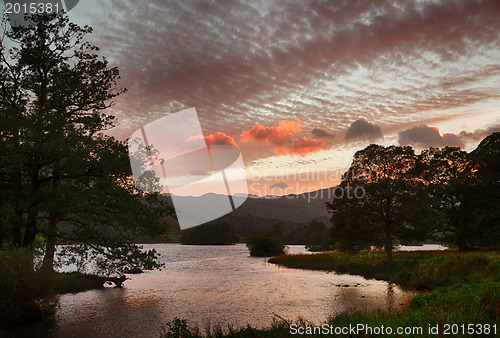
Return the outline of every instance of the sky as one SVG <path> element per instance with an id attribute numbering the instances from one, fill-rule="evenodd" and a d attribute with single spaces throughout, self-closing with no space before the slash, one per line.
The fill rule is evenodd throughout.
<path id="1" fill-rule="evenodd" d="M 250 193 L 258 195 L 300 193 L 336 185 L 351 162 L 354 153 L 371 143 L 387 145 L 411 145 L 418 151 L 425 147 L 459 146 L 468 151 L 474 149 L 481 139 L 500 128 L 500 0 L 426 1 L 285 1 L 209 0 L 181 1 L 85 0 L 69 12 L 71 20 L 95 28 L 90 39 L 121 73 L 121 85 L 127 87 L 128 92 L 117 98 L 110 112 L 117 116 L 117 126 L 108 133 L 123 140 L 143 125 L 169 114 L 191 107 L 196 108 L 207 144 L 236 145 L 240 150 L 245 166 Z"/>

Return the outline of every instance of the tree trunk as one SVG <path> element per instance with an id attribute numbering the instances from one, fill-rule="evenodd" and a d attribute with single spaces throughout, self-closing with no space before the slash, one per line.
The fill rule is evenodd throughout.
<path id="1" fill-rule="evenodd" d="M 392 265 L 393 263 L 392 251 L 393 247 L 393 243 L 391 234 L 388 232 L 386 232 L 385 237 L 385 250 L 387 257 L 387 263 L 388 265 Z"/>
<path id="2" fill-rule="evenodd" d="M 28 216 L 26 224 L 26 229 L 23 242 L 23 247 L 27 247 L 32 248 L 34 247 L 34 243 L 37 232 L 37 213 L 33 211 L 32 211 L 28 213 Z"/>
<path id="3" fill-rule="evenodd" d="M 16 210 L 15 214 L 16 214 L 13 224 L 12 233 L 12 243 L 14 247 L 21 247 L 22 243 L 21 232 L 21 226 L 23 215 L 21 211 L 17 210 Z"/>
<path id="4" fill-rule="evenodd" d="M 4 232 L 5 230 L 3 224 L 0 223 L 0 250 L 3 246 L 5 238 L 5 234 Z"/>
<path id="5" fill-rule="evenodd" d="M 55 251 L 56 238 L 57 226 L 57 219 L 55 215 L 51 213 L 49 216 L 49 220 L 47 236 L 47 241 L 46 245 L 44 258 L 43 260 L 42 269 L 48 271 L 53 271 L 53 267 Z"/>

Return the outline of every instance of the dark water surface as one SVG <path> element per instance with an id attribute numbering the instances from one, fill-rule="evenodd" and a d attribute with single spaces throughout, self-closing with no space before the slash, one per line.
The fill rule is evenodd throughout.
<path id="1" fill-rule="evenodd" d="M 176 317 L 187 319 L 191 325 L 198 325 L 201 329 L 214 324 L 244 326 L 248 323 L 253 326 L 269 326 L 276 314 L 282 317 L 292 319 L 300 317 L 319 323 L 331 316 L 345 311 L 384 308 L 397 308 L 407 304 L 414 294 L 383 281 L 369 280 L 359 276 L 283 268 L 267 263 L 267 259 L 250 257 L 244 244 L 229 246 L 182 246 L 178 244 L 144 245 L 148 248 L 154 248 L 161 254 L 166 266 L 162 271 L 153 271 L 138 275 L 130 275 L 131 280 L 126 281 L 123 288 L 107 288 L 60 296 L 60 305 L 54 325 L 40 324 L 25 328 L 16 335 L 39 337 L 158 337 L 164 324 Z M 290 253 L 306 252 L 303 246 L 290 246 Z"/>

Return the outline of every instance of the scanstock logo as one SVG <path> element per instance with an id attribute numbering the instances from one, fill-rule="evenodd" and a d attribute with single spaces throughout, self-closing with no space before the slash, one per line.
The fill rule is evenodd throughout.
<path id="1" fill-rule="evenodd" d="M 29 23 L 25 20 L 25 15 L 36 14 L 49 14 L 63 11 L 67 12 L 74 8 L 78 4 L 79 0 L 65 0 L 61 1 L 53 0 L 40 1 L 26 0 L 3 0 L 5 7 L 5 12 L 10 20 L 10 24 L 16 26 L 20 25 L 24 26 Z"/>
<path id="2" fill-rule="evenodd" d="M 128 144 L 130 161 L 135 185 L 138 189 L 149 192 L 170 193 L 181 229 L 193 227 L 218 218 L 229 213 L 242 205 L 247 198 L 248 192 L 245 169 L 239 148 L 229 145 L 220 145 L 212 144 L 207 146 L 195 108 L 191 108 L 179 112 L 170 114 L 154 121 L 142 127 L 134 132 L 129 139 Z"/>

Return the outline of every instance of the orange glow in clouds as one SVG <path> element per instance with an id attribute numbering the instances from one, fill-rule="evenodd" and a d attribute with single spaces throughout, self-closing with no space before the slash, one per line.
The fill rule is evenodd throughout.
<path id="1" fill-rule="evenodd" d="M 217 132 L 215 133 L 205 137 L 201 135 L 195 136 L 197 137 L 191 137 L 185 142 L 190 142 L 199 140 L 204 138 L 207 145 L 207 146 L 214 145 L 228 145 L 233 146 L 237 148 L 239 148 L 234 138 L 222 132 Z"/>
<path id="2" fill-rule="evenodd" d="M 280 155 L 299 155 L 304 156 L 308 154 L 331 148 L 331 143 L 329 139 L 325 138 L 312 138 L 304 136 L 292 139 L 292 135 L 302 132 L 302 122 L 299 118 L 295 121 L 280 120 L 278 127 L 268 126 L 256 125 L 249 130 L 241 133 L 242 140 L 245 142 L 252 140 L 271 143 L 275 145 L 274 151 Z"/>
<path id="3" fill-rule="evenodd" d="M 302 123 L 300 119 L 297 119 L 297 121 L 293 121 L 281 120 L 278 127 L 268 126 L 256 125 L 249 130 L 241 133 L 242 140 L 245 142 L 252 140 L 267 142 L 271 142 L 275 144 L 279 145 L 283 144 L 287 142 L 291 142 L 291 135 L 301 132 L 302 128 Z"/>
<path id="4" fill-rule="evenodd" d="M 276 146 L 275 150 L 278 154 L 289 155 L 299 155 L 304 156 L 308 154 L 323 150 L 329 149 L 331 145 L 329 140 L 324 138 L 320 139 L 316 139 L 303 136 L 303 137 L 295 139 L 292 143 L 290 147 L 286 148 L 287 147 Z"/>

